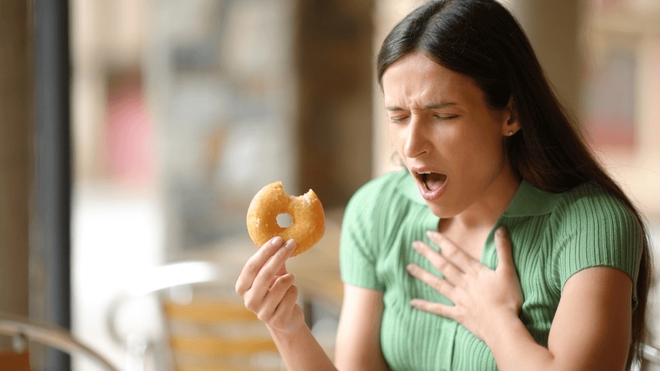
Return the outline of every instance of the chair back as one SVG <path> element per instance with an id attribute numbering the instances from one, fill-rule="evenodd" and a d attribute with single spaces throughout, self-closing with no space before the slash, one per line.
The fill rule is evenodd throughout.
<path id="1" fill-rule="evenodd" d="M 255 314 L 247 310 L 241 302 L 224 299 L 214 299 L 206 298 L 194 298 L 191 302 L 183 304 L 164 299 L 162 306 L 168 329 L 169 338 L 176 371 L 185 371 L 210 370 L 215 371 L 232 371 L 245 370 L 249 371 L 280 370 L 285 369 L 276 347 L 264 324 L 259 321 Z"/>
<path id="2" fill-rule="evenodd" d="M 7 352 L 0 354 L 0 370 L 24 371 L 29 371 L 29 354 L 26 350 L 28 341 L 36 342 L 73 355 L 82 355 L 94 361 L 106 371 L 119 371 L 106 358 L 97 352 L 73 338 L 69 331 L 58 326 L 52 324 L 36 321 L 30 318 L 24 316 L 8 313 L 0 312 L 0 334 L 8 335 L 14 337 L 14 345 L 16 352 Z"/>

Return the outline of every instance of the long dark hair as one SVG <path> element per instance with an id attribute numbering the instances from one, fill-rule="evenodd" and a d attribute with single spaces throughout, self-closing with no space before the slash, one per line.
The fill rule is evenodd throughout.
<path id="1" fill-rule="evenodd" d="M 472 78 L 484 92 L 488 104 L 495 108 L 504 108 L 512 98 L 522 130 L 506 140 L 507 154 L 512 166 L 520 176 L 538 188 L 555 193 L 566 191 L 587 182 L 596 182 L 625 204 L 635 215 L 644 234 L 644 243 L 636 288 L 638 304 L 632 315 L 632 339 L 628 355 L 627 365 L 628 369 L 635 358 L 641 359 L 641 344 L 645 331 L 645 312 L 652 271 L 648 235 L 644 221 L 640 213 L 618 185 L 606 173 L 592 155 L 569 115 L 555 95 L 523 30 L 509 11 L 495 0 L 438 0 L 431 1 L 412 12 L 393 29 L 383 42 L 377 61 L 377 77 L 382 88 L 382 75 L 390 65 L 407 54 L 418 51 L 424 53 L 444 67 Z"/>

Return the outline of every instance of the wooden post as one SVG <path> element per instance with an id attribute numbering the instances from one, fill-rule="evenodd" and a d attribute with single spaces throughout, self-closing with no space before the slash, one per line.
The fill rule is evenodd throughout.
<path id="1" fill-rule="evenodd" d="M 2 0 L 0 4 L 0 310 L 28 316 L 28 284 L 29 196 L 31 185 L 32 164 L 31 149 L 33 144 L 31 140 L 32 126 L 31 101 L 32 92 L 31 67 L 29 50 L 30 41 L 27 0 Z M 10 341 L 0 341 L 0 349 L 10 348 Z"/>
<path id="2" fill-rule="evenodd" d="M 327 208 L 344 206 L 356 189 L 371 178 L 372 154 L 372 82 L 374 73 L 373 52 L 373 0 L 300 0 L 298 4 L 298 21 L 296 27 L 296 66 L 298 70 L 298 104 L 299 180 L 300 191 L 305 192 L 312 187 Z"/>

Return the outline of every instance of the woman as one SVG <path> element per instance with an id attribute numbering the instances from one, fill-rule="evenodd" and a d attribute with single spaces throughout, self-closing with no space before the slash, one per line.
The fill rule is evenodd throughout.
<path id="1" fill-rule="evenodd" d="M 621 190 L 593 159 L 551 90 L 524 33 L 508 11 L 494 0 L 446 0 L 429 2 L 411 13 L 394 28 L 382 45 L 378 59 L 378 77 L 388 115 L 391 139 L 407 171 L 387 174 L 366 184 L 354 195 L 346 209 L 341 238 L 341 269 L 345 287 L 335 358 L 336 368 L 344 370 L 627 370 L 639 352 L 651 269 L 647 236 L 641 216 Z M 266 323 L 289 370 L 335 370 L 307 328 L 300 308 L 295 304 L 297 290 L 284 265 L 296 242 L 274 237 L 249 260 L 235 286 L 247 306 Z"/>

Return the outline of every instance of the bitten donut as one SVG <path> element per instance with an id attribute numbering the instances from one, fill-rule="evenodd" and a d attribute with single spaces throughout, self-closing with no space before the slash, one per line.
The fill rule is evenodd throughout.
<path id="1" fill-rule="evenodd" d="M 247 214 L 247 227 L 250 238 L 256 245 L 261 246 L 273 237 L 279 235 L 285 241 L 292 238 L 297 242 L 297 246 L 292 256 L 297 255 L 307 250 L 320 240 L 323 235 L 325 226 L 325 217 L 322 205 L 316 194 L 311 189 L 302 196 L 291 196 L 285 193 L 282 183 L 278 181 L 263 187 L 253 198 L 249 206 Z M 276 217 L 281 214 L 287 214 L 291 216 L 292 221 L 291 225 L 285 228 L 278 225 Z"/>

